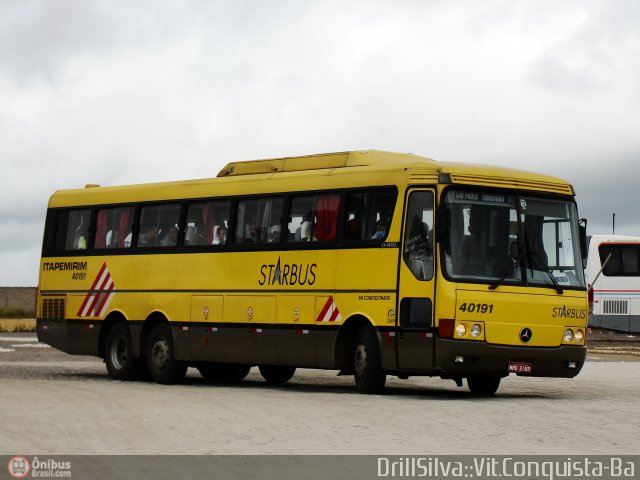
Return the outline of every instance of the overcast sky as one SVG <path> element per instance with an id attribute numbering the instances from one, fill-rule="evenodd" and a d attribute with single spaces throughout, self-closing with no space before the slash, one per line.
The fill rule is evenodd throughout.
<path id="1" fill-rule="evenodd" d="M 616 233 L 640 235 L 638 187 L 640 172 L 640 2 L 636 0 L 431 1 L 427 0 L 155 1 L 0 0 L 0 187 L 0 285 L 36 285 L 44 216 L 48 198 L 53 191 L 93 183 L 108 185 L 215 176 L 227 161 L 360 149 L 378 149 L 414 153 L 437 159 L 511 166 L 565 177 L 576 187 L 580 216 L 589 218 L 589 233 L 611 233 L 611 214 L 616 212 Z"/>

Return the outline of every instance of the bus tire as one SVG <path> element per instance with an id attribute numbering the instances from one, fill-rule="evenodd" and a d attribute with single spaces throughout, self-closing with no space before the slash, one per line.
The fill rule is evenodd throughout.
<path id="1" fill-rule="evenodd" d="M 258 367 L 262 376 L 268 383 L 273 384 L 281 384 L 285 383 L 292 378 L 296 371 L 296 367 L 287 366 L 271 365 L 262 365 Z"/>
<path id="2" fill-rule="evenodd" d="M 501 379 L 501 377 L 497 375 L 478 375 L 468 377 L 467 380 L 468 387 L 472 394 L 482 396 L 489 396 L 495 394 L 499 387 Z"/>
<path id="3" fill-rule="evenodd" d="M 147 367 L 149 374 L 154 381 L 161 384 L 173 384 L 177 383 L 184 378 L 187 368 L 186 363 L 176 360 L 172 333 L 169 324 L 159 324 L 152 328 L 147 344 Z"/>
<path id="4" fill-rule="evenodd" d="M 358 392 L 366 394 L 377 394 L 382 393 L 386 382 L 386 376 L 381 367 L 381 356 L 377 340 L 373 329 L 363 325 L 357 332 L 353 355 L 353 364 L 355 381 Z"/>
<path id="5" fill-rule="evenodd" d="M 132 341 L 129 329 L 127 324 L 122 322 L 114 325 L 109 331 L 105 340 L 104 349 L 105 362 L 109 376 L 115 380 L 131 380 L 137 377 L 139 372 L 140 361 L 133 356 Z"/>
<path id="6" fill-rule="evenodd" d="M 251 369 L 251 365 L 240 364 L 208 363 L 197 366 L 201 375 L 205 380 L 213 382 L 230 383 L 234 383 L 239 382 L 245 379 Z"/>

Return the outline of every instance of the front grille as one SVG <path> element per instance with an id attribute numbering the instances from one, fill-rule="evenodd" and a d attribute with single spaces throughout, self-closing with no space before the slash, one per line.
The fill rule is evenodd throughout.
<path id="1" fill-rule="evenodd" d="M 42 319 L 53 320 L 61 320 L 65 318 L 65 300 L 63 296 L 59 298 L 47 298 L 43 299 L 42 306 Z"/>

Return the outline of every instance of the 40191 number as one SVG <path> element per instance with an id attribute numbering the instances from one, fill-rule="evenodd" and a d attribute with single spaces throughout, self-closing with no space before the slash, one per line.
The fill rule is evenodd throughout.
<path id="1" fill-rule="evenodd" d="M 463 312 L 474 313 L 478 313 L 483 314 L 492 313 L 494 305 L 493 304 L 475 303 L 465 303 L 460 304 L 459 310 Z"/>

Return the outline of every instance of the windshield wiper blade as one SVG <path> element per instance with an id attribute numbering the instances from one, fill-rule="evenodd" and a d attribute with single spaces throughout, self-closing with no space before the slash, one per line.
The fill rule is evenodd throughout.
<path id="1" fill-rule="evenodd" d="M 528 251 L 529 259 L 534 263 L 542 270 L 548 274 L 552 282 L 552 283 L 558 294 L 563 294 L 563 290 L 550 270 L 549 267 L 539 255 L 536 251 Z"/>
<path id="2" fill-rule="evenodd" d="M 491 290 L 495 290 L 504 280 L 508 274 L 511 269 L 513 269 L 513 261 L 510 260 L 508 264 L 503 268 L 497 278 L 493 283 L 489 285 L 489 289 Z"/>

